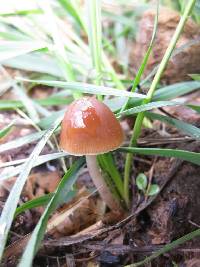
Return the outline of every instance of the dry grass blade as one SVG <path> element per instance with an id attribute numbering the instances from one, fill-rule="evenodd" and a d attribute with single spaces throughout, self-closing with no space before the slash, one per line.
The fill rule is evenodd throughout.
<path id="1" fill-rule="evenodd" d="M 26 163 L 24 163 L 23 169 L 17 180 L 14 185 L 4 206 L 0 219 L 0 258 L 2 258 L 3 253 L 9 231 L 14 217 L 15 212 L 20 196 L 22 190 L 28 176 L 33 166 L 33 165 L 49 138 L 55 130 L 59 124 L 60 122 L 60 117 L 51 128 L 45 132 L 42 138 L 33 151 L 30 156 Z"/>

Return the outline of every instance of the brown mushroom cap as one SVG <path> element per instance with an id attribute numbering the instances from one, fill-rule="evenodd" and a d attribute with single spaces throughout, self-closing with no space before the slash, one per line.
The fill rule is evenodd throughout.
<path id="1" fill-rule="evenodd" d="M 119 122 L 118 121 L 111 110 L 104 104 L 93 97 L 85 97 L 80 99 L 73 102 L 68 108 L 66 112 L 61 126 L 60 145 L 63 150 L 73 155 L 92 155 L 105 153 L 113 150 L 119 147 L 123 141 L 123 132 Z"/>

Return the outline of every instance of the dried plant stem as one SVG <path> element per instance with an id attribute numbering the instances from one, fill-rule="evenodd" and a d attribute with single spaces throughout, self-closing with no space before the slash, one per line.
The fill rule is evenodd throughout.
<path id="1" fill-rule="evenodd" d="M 183 15 L 180 20 L 178 25 L 173 36 L 165 53 L 160 64 L 156 74 L 153 80 L 150 88 L 147 94 L 147 96 L 143 103 L 144 104 L 151 102 L 152 97 L 159 82 L 162 74 L 169 60 L 178 40 L 186 22 L 193 8 L 196 1 L 197 0 L 190 0 L 185 8 Z M 128 153 L 126 159 L 125 165 L 124 182 L 124 189 L 127 206 L 129 203 L 129 185 L 130 175 L 131 165 L 133 158 L 133 154 Z M 136 119 L 133 131 L 132 138 L 131 138 L 129 146 L 133 147 L 137 145 L 137 140 L 140 134 L 144 117 L 144 112 L 140 112 L 142 113 L 139 113 Z"/>

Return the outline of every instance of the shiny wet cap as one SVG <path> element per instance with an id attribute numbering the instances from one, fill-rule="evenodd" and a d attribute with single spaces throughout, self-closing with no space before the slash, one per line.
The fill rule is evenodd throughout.
<path id="1" fill-rule="evenodd" d="M 123 140 L 123 132 L 120 124 L 111 110 L 103 103 L 99 101 L 94 97 L 84 97 L 77 100 L 70 104 L 64 116 L 61 127 L 60 143 L 60 147 L 66 152 L 70 154 L 79 156 L 82 155 L 91 155 L 102 154 L 116 149 L 122 144 Z"/>

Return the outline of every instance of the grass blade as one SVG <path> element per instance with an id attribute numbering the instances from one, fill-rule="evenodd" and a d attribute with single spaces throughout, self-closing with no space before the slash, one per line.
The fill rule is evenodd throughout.
<path id="1" fill-rule="evenodd" d="M 0 145 L 0 153 L 1 153 L 8 150 L 15 148 L 17 148 L 24 145 L 35 141 L 42 137 L 44 135 L 45 131 L 40 131 L 42 132 L 38 132 L 28 135 L 18 138 L 15 140 Z"/>
<path id="2" fill-rule="evenodd" d="M 23 267 L 25 266 L 27 267 L 32 266 L 32 262 L 35 255 L 39 247 L 41 240 L 42 240 L 45 233 L 46 228 L 48 219 L 50 215 L 59 205 L 63 203 L 63 196 L 67 196 L 71 190 L 73 185 L 75 182 L 77 178 L 77 174 L 80 169 L 83 165 L 85 161 L 84 158 L 80 158 L 82 159 L 77 160 L 67 172 L 63 177 L 55 193 L 51 199 L 45 211 L 39 221 L 33 232 L 24 252 L 24 253 L 20 262 L 19 267 Z"/>
<path id="3" fill-rule="evenodd" d="M 22 55 L 38 50 L 46 47 L 47 46 L 45 43 L 33 41 L 0 41 L 0 62 L 1 62 L 8 59 Z"/>
<path id="4" fill-rule="evenodd" d="M 23 106 L 25 107 L 26 111 L 30 118 L 34 123 L 37 123 L 39 121 L 39 117 L 34 105 L 33 101 L 32 100 L 26 93 L 23 87 L 21 86 L 16 85 L 18 84 L 13 83 L 13 88 L 14 86 L 15 93 L 19 98 L 22 102 Z"/>
<path id="5" fill-rule="evenodd" d="M 172 59 L 176 56 L 183 52 L 187 49 L 194 45 L 199 44 L 200 40 L 200 39 L 198 39 L 189 41 L 185 44 L 184 44 L 178 48 L 174 49 L 174 53 L 173 51 L 171 58 Z M 151 72 L 147 75 L 143 81 L 142 80 L 140 84 L 141 86 L 143 85 L 153 77 L 158 69 L 159 65 L 159 64 L 155 66 Z"/>
<path id="6" fill-rule="evenodd" d="M 137 87 L 140 82 L 141 77 L 143 73 L 148 62 L 149 57 L 152 51 L 154 42 L 155 40 L 157 30 L 158 22 L 159 3 L 159 1 L 157 1 L 157 2 L 157 9 L 154 21 L 154 26 L 150 43 L 146 53 L 144 56 L 143 60 L 138 71 L 133 83 L 133 85 L 131 89 L 131 92 L 135 92 L 135 91 Z M 126 108 L 128 106 L 129 100 L 129 98 L 122 108 L 120 112 L 123 112 Z"/>
<path id="7" fill-rule="evenodd" d="M 145 98 L 145 95 L 130 92 L 126 91 L 118 90 L 103 86 L 99 86 L 91 84 L 86 83 L 72 82 L 55 81 L 41 80 L 34 80 L 26 79 L 19 77 L 16 78 L 19 80 L 30 82 L 33 82 L 37 84 L 43 84 L 49 86 L 63 88 L 67 89 L 67 90 L 79 92 L 92 94 L 97 95 L 111 95 L 125 97 Z"/>
<path id="8" fill-rule="evenodd" d="M 39 143 L 38 143 L 29 157 L 29 159 L 24 163 L 22 172 L 20 174 L 11 190 L 7 200 L 4 206 L 0 219 L 0 230 L 1 228 L 0 235 L 0 260 L 2 257 L 7 238 L 12 222 L 14 218 L 15 211 L 20 197 L 21 192 L 28 176 L 35 162 L 46 143 L 59 124 L 60 122 L 60 117 L 51 128 L 44 133 L 42 138 Z"/>
<path id="9" fill-rule="evenodd" d="M 33 208 L 39 207 L 47 205 L 54 195 L 56 193 L 51 193 L 44 195 L 40 197 L 35 198 L 27 202 L 26 202 L 20 206 L 16 209 L 15 216 L 17 216 L 22 213 Z M 65 202 L 67 202 L 71 200 L 76 194 L 76 191 L 70 191 L 66 199 L 65 197 Z"/>
<path id="10" fill-rule="evenodd" d="M 101 164 L 101 168 L 108 173 L 116 187 L 120 195 L 124 200 L 123 184 L 121 175 L 116 166 L 112 155 L 111 153 L 105 153 L 107 154 L 99 155 L 98 154 L 98 159 Z"/>
<path id="11" fill-rule="evenodd" d="M 192 105 L 188 104 L 187 106 L 191 108 L 197 112 L 200 113 L 200 106 Z"/>
<path id="12" fill-rule="evenodd" d="M 69 0 L 58 0 L 63 7 L 64 7 L 68 14 L 69 12 L 71 16 L 75 19 L 85 32 L 86 32 L 86 28 L 85 23 L 82 18 L 80 14 L 81 14 L 81 12 L 78 5 L 76 4 L 76 0 L 71 1 Z"/>
<path id="13" fill-rule="evenodd" d="M 194 80 L 199 81 L 200 81 L 200 74 L 192 74 L 188 75 L 191 76 Z"/>
<path id="14" fill-rule="evenodd" d="M 0 89 L 0 96 L 2 96 L 12 85 L 10 81 L 8 81 L 2 82 L 1 80 Z"/>
<path id="15" fill-rule="evenodd" d="M 60 31 L 57 24 L 57 19 L 56 15 L 52 9 L 50 4 L 49 1 L 44 1 L 40 2 L 40 5 L 43 10 L 47 20 L 50 24 L 50 33 L 54 42 L 55 49 L 53 51 L 56 57 L 59 66 L 64 76 L 67 81 L 73 81 L 75 80 L 75 76 L 73 68 L 67 57 L 64 45 L 61 38 Z M 77 98 L 81 96 L 81 94 L 74 94 L 74 97 Z"/>
<path id="16" fill-rule="evenodd" d="M 191 92 L 197 89 L 200 89 L 200 82 L 196 81 L 188 81 L 186 82 L 176 83 L 172 85 L 167 86 L 160 89 L 156 90 L 154 95 L 152 99 L 152 101 L 165 100 L 169 100 L 174 98 Z"/>
<path id="17" fill-rule="evenodd" d="M 163 122 L 165 122 L 173 126 L 174 126 L 184 132 L 190 136 L 194 137 L 196 139 L 200 139 L 200 129 L 188 123 L 180 121 L 180 120 L 165 116 L 159 114 L 147 112 L 149 113 L 145 114 L 152 119 L 159 120 Z"/>
<path id="18" fill-rule="evenodd" d="M 26 10 L 15 10 L 14 12 L 10 12 L 0 13 L 0 16 L 5 16 L 3 17 L 12 16 L 17 16 L 15 15 L 21 16 L 25 16 L 31 14 L 41 14 L 41 11 L 38 9 L 28 9 Z"/>
<path id="19" fill-rule="evenodd" d="M 175 84 L 167 86 L 161 88 L 156 90 L 154 95 L 152 99 L 152 101 L 161 101 L 170 100 L 183 95 L 194 91 L 200 89 L 200 82 L 196 81 L 188 81 L 184 82 L 176 83 Z M 131 106 L 135 106 L 140 104 L 141 102 L 141 100 L 130 99 L 129 104 Z"/>
<path id="20" fill-rule="evenodd" d="M 61 157 L 66 157 L 68 154 L 64 152 L 56 152 L 58 153 L 53 153 L 42 155 L 38 157 L 34 165 L 35 168 L 36 165 L 35 164 L 37 164 L 37 166 L 41 164 L 45 163 L 49 161 L 57 159 Z M 22 159 L 11 161 L 5 162 L 1 164 L 0 163 L 0 168 L 4 168 L 10 166 L 14 166 L 19 165 L 27 161 L 28 158 L 24 158 L 26 159 Z M 1 181 L 1 177 L 0 179 Z"/>
<path id="21" fill-rule="evenodd" d="M 36 111 L 32 101 L 25 92 L 23 87 L 18 85 L 12 78 L 12 77 L 2 66 L 2 71 L 9 81 L 10 81 L 13 88 L 16 96 L 21 100 L 25 107 L 27 112 L 32 120 L 32 121 L 37 122 L 39 119 L 39 115 L 38 117 L 37 111 Z"/>
<path id="22" fill-rule="evenodd" d="M 39 99 L 33 100 L 33 102 L 34 106 L 38 104 L 38 105 L 47 106 L 52 106 L 56 105 L 56 106 L 60 105 L 64 105 L 68 104 L 72 102 L 72 97 L 69 96 L 64 98 L 63 96 L 57 96 L 59 97 L 53 96 L 51 96 L 43 99 Z M 7 110 L 19 108 L 22 108 L 26 105 L 24 105 L 24 101 L 10 100 L 0 100 L 0 110 Z"/>
<path id="23" fill-rule="evenodd" d="M 151 102 L 161 77 L 169 61 L 178 40 L 184 27 L 189 15 L 191 12 L 194 6 L 195 2 L 195 0 L 189 0 L 185 8 L 183 15 L 180 19 L 175 31 L 171 39 L 162 59 L 158 69 L 155 75 L 147 94 L 146 98 L 143 102 L 143 104 L 146 104 Z M 129 145 L 131 147 L 135 147 L 137 144 L 137 140 L 141 132 L 142 124 L 143 126 L 143 121 L 145 116 L 144 112 L 141 112 L 137 115 L 134 126 L 133 131 Z M 124 188 L 125 194 L 127 197 L 127 201 L 125 202 L 129 203 L 129 186 L 130 174 L 131 166 L 133 155 L 131 154 L 127 154 L 126 159 L 125 165 L 124 180 Z"/>
<path id="24" fill-rule="evenodd" d="M 168 106 L 175 106 L 183 104 L 181 102 L 169 101 L 156 101 L 158 102 L 153 102 L 146 104 L 145 104 L 128 109 L 125 111 L 117 113 L 116 116 L 119 117 L 127 116 L 141 112 L 149 110 L 156 108 Z"/>
<path id="25" fill-rule="evenodd" d="M 56 77 L 63 78 L 65 77 L 58 67 L 55 59 L 54 58 L 47 55 L 43 55 L 42 53 L 37 52 L 35 53 L 23 55 L 13 58 L 8 59 L 3 61 L 2 64 L 6 66 L 22 70 L 30 71 L 35 72 L 48 74 Z M 40 64 L 37 63 L 40 62 Z"/>
<path id="26" fill-rule="evenodd" d="M 51 199 L 53 197 L 54 193 L 50 193 L 43 196 L 39 197 L 38 197 L 26 202 L 17 208 L 15 213 L 15 217 L 27 210 L 31 210 L 30 209 L 42 206 L 47 205 Z"/>
<path id="27" fill-rule="evenodd" d="M 14 121 L 12 122 L 7 126 L 5 127 L 1 130 L 0 131 L 0 139 L 4 137 L 9 133 L 12 128 L 14 124 Z"/>
<path id="28" fill-rule="evenodd" d="M 49 127 L 49 125 L 51 125 L 55 119 L 59 116 L 63 117 L 66 110 L 65 108 L 65 110 L 61 110 L 53 112 L 50 116 L 42 118 L 38 123 L 38 126 L 43 129 L 48 129 Z"/>
<path id="29" fill-rule="evenodd" d="M 57 152 L 59 153 L 55 153 L 44 155 L 39 156 L 35 162 L 33 163 L 33 167 L 35 167 L 43 164 L 52 160 L 55 160 L 64 157 L 68 156 L 68 154 L 63 152 Z M 15 166 L 14 170 L 10 170 L 8 167 L 8 172 L 4 172 L 4 173 L 0 175 L 0 181 L 2 181 L 14 176 L 18 175 L 23 169 L 23 165 L 21 165 L 16 167 Z M 22 160 L 15 161 L 13 162 L 15 164 L 16 162 L 18 165 L 20 161 L 20 164 L 27 161 L 29 159 L 24 159 Z M 4 164 L 10 166 L 11 163 L 12 165 L 12 162 L 9 162 Z M 4 163 L 0 166 L 1 167 L 3 167 Z"/>
<path id="30" fill-rule="evenodd" d="M 187 161 L 195 164 L 200 166 L 200 153 L 193 152 L 182 150 L 167 149 L 155 148 L 146 148 L 128 147 L 123 147 L 118 150 L 121 151 L 129 153 L 145 155 L 154 155 L 166 157 L 172 157 Z"/>
<path id="31" fill-rule="evenodd" d="M 89 17 L 88 26 L 88 32 L 89 42 L 91 53 L 93 64 L 94 69 L 95 67 L 96 73 L 96 84 L 99 85 L 101 84 L 102 76 L 102 39 L 101 18 L 101 1 L 97 0 L 88 0 L 87 3 Z"/>

